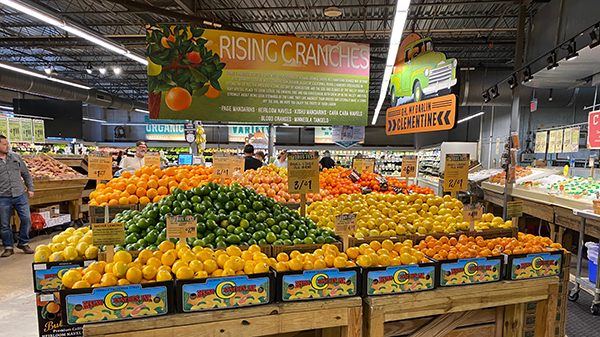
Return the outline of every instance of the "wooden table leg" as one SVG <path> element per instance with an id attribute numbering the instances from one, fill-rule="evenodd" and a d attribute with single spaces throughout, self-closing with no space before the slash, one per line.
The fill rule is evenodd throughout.
<path id="1" fill-rule="evenodd" d="M 558 302 L 558 292 L 559 284 L 553 284 L 548 286 L 548 299 L 537 302 L 536 312 L 535 337 L 550 337 L 555 335 L 556 318 L 556 314 Z"/>
<path id="2" fill-rule="evenodd" d="M 518 303 L 520 304 L 509 305 L 505 306 L 504 317 L 504 322 L 503 337 L 521 337 L 523 334 L 523 323 L 525 307 L 525 303 Z"/>
<path id="3" fill-rule="evenodd" d="M 365 318 L 363 321 L 364 337 L 384 337 L 384 327 L 385 321 L 384 308 L 380 306 L 376 307 L 372 307 L 367 304 L 364 304 L 364 314 Z"/>
<path id="4" fill-rule="evenodd" d="M 348 326 L 341 326 L 341 337 L 362 337 L 363 319 L 363 307 L 353 307 L 348 309 Z"/>

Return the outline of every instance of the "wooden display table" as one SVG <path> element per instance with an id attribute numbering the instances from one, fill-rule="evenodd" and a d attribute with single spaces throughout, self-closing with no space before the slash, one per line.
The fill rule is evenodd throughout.
<path id="1" fill-rule="evenodd" d="M 104 323 L 84 325 L 84 336 L 94 336 L 129 337 L 140 336 L 145 337 L 208 336 L 242 336 L 247 337 L 286 334 L 308 330 L 322 329 L 322 336 L 362 337 L 362 299 L 357 297 L 343 299 L 312 301 L 308 302 L 278 303 L 250 308 L 246 308 L 211 311 L 200 313 L 175 314 L 158 317 L 141 319 L 110 323 Z"/>
<path id="2" fill-rule="evenodd" d="M 81 179 L 55 180 L 42 180 L 34 181 L 34 186 L 35 190 L 34 197 L 29 199 L 30 206 L 35 206 L 54 203 L 65 202 L 69 202 L 69 212 L 73 221 L 79 219 L 79 209 L 81 202 L 81 198 L 82 192 L 88 181 L 87 177 Z"/>
<path id="3" fill-rule="evenodd" d="M 522 336 L 523 331 L 525 303 L 537 300 L 535 337 L 554 336 L 559 284 L 559 277 L 552 277 L 519 281 L 503 281 L 486 284 L 440 288 L 430 291 L 393 295 L 367 297 L 364 301 L 364 335 L 373 337 L 392 336 L 410 334 L 411 337 L 465 336 Z"/>

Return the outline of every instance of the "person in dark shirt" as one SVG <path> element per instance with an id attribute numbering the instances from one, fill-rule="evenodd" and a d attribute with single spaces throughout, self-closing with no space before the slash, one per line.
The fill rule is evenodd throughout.
<path id="1" fill-rule="evenodd" d="M 244 147 L 245 169 L 243 170 L 255 169 L 253 170 L 257 169 L 262 166 L 262 162 L 254 157 L 254 149 L 253 145 L 249 144 L 248 144 Z"/>
<path id="2" fill-rule="evenodd" d="M 327 168 L 330 169 L 335 167 L 335 162 L 330 156 L 330 152 L 331 151 L 327 150 L 325 151 L 324 152 L 324 156 L 320 161 L 320 163 L 323 169 Z"/>

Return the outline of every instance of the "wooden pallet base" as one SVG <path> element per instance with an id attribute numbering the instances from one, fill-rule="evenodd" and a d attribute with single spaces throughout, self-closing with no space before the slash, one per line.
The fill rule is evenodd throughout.
<path id="1" fill-rule="evenodd" d="M 535 336 L 554 336 L 554 321 L 547 318 L 556 316 L 559 281 L 558 277 L 519 281 L 505 281 L 487 284 L 458 287 L 441 288 L 431 291 L 408 294 L 369 297 L 365 299 L 363 324 L 364 336 L 378 337 L 408 334 L 412 337 L 459 337 L 480 336 L 509 337 L 522 335 L 524 323 L 525 302 L 537 301 L 536 316 Z"/>
<path id="2" fill-rule="evenodd" d="M 119 322 L 84 325 L 84 336 L 105 337 L 138 337 L 217 336 L 245 337 L 258 336 L 293 336 L 303 331 L 310 330 L 320 330 L 321 336 L 362 337 L 362 299 L 357 297 L 343 299 L 288 303 L 279 303 L 251 308 L 246 308 L 185 314 L 180 314 Z"/>

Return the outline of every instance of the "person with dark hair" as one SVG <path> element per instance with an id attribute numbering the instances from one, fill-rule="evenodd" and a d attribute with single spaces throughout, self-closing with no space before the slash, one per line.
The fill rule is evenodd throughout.
<path id="1" fill-rule="evenodd" d="M 287 150 L 282 150 L 279 154 L 277 158 L 274 162 L 274 164 L 276 167 L 283 168 L 287 168 L 287 159 L 288 155 Z"/>
<path id="2" fill-rule="evenodd" d="M 328 169 L 334 168 L 335 166 L 335 162 L 330 156 L 330 152 L 331 151 L 328 150 L 324 151 L 324 156 L 320 161 L 320 163 L 323 169 L 327 168 Z"/>
<path id="3" fill-rule="evenodd" d="M 0 213 L 1 235 L 2 243 L 5 249 L 0 257 L 7 257 L 14 254 L 13 243 L 13 235 L 10 223 L 12 210 L 14 208 L 20 219 L 19 239 L 17 247 L 27 254 L 33 254 L 34 250 L 28 245 L 29 238 L 29 234 L 31 227 L 31 217 L 29 204 L 27 198 L 32 198 L 34 195 L 34 186 L 32 177 L 26 165 L 22 159 L 18 154 L 11 151 L 9 143 L 5 136 L 0 135 Z"/>
<path id="4" fill-rule="evenodd" d="M 148 149 L 146 142 L 142 140 L 136 141 L 136 152 L 134 157 L 130 157 L 126 156 L 121 161 L 119 167 L 130 171 L 134 171 L 140 168 L 145 165 L 145 155 Z"/>
<path id="5" fill-rule="evenodd" d="M 254 157 L 260 161 L 264 164 L 265 163 L 265 159 L 266 157 L 264 152 L 262 151 L 257 151 L 254 156 Z"/>
<path id="6" fill-rule="evenodd" d="M 259 168 L 262 166 L 262 162 L 255 158 L 254 157 L 254 149 L 253 145 L 249 144 L 246 144 L 244 148 L 245 168 L 244 170 L 254 169 L 254 170 Z"/>

